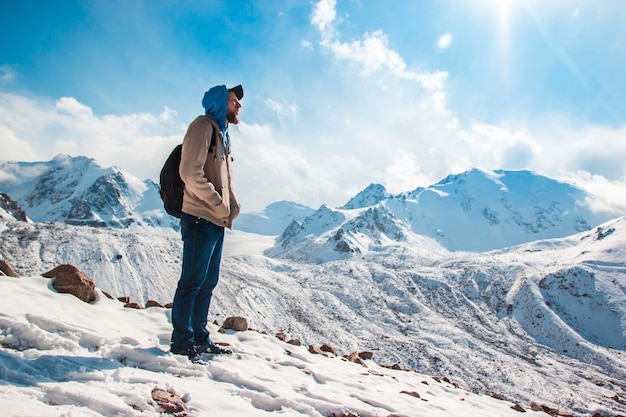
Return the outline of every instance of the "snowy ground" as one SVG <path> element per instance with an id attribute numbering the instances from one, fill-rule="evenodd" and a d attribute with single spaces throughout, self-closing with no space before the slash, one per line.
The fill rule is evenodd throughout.
<path id="1" fill-rule="evenodd" d="M 206 364 L 193 364 L 184 357 L 169 355 L 168 346 L 171 327 L 168 320 L 168 310 L 157 308 L 141 310 L 123 308 L 123 304 L 100 295 L 95 303 L 87 304 L 70 295 L 56 293 L 51 287 L 49 279 L 38 277 L 9 278 L 0 276 L 0 329 L 0 404 L 3 416 L 160 416 L 162 411 L 151 397 L 152 389 L 159 388 L 179 395 L 185 400 L 190 416 L 362 416 L 519 416 L 512 403 L 473 393 L 453 385 L 412 371 L 394 370 L 378 366 L 374 360 L 366 360 L 366 367 L 335 357 L 325 357 L 309 353 L 306 347 L 288 344 L 271 335 L 262 334 L 256 331 L 216 333 L 217 326 L 210 325 L 216 340 L 230 344 L 235 354 L 209 358 Z"/>
<path id="2" fill-rule="evenodd" d="M 175 391 L 187 398 L 193 415 L 228 416 L 269 414 L 321 416 L 351 412 L 362 416 L 388 416 L 455 415 L 458 406 L 464 415 L 507 415 L 509 402 L 503 412 L 481 411 L 492 404 L 489 394 L 496 393 L 527 408 L 533 402 L 588 416 L 598 412 L 603 416 L 626 415 L 626 218 L 617 219 L 597 229 L 566 238 L 532 242 L 516 247 L 482 253 L 433 251 L 420 246 L 391 246 L 371 253 L 321 264 L 309 264 L 262 256 L 263 250 L 272 245 L 275 238 L 240 232 L 227 233 L 221 278 L 211 306 L 210 321 L 236 315 L 247 317 L 252 327 L 268 332 L 268 336 L 252 332 L 216 335 L 217 340 L 229 342 L 238 353 L 230 358 L 216 358 L 203 368 L 167 354 L 171 329 L 165 309 L 130 310 L 104 297 L 92 306 L 55 292 L 38 275 L 62 263 L 72 263 L 93 278 L 99 288 L 115 296 L 131 296 L 131 300 L 170 302 L 180 270 L 180 239 L 130 231 L 46 223 L 29 224 L 0 219 L 0 259 L 8 259 L 24 278 L 0 278 L 0 406 L 17 416 L 146 415 L 157 412 L 148 395 L 155 386 Z M 306 353 L 306 349 L 287 345 L 272 336 L 280 330 L 309 344 L 331 343 L 341 355 L 364 349 L 375 353 L 367 368 Z M 444 384 L 434 383 L 427 375 L 444 376 L 479 395 Z M 397 363 L 422 373 L 392 371 L 375 365 Z M 401 390 L 419 392 L 419 402 Z M 206 395 L 213 387 L 218 394 Z"/>

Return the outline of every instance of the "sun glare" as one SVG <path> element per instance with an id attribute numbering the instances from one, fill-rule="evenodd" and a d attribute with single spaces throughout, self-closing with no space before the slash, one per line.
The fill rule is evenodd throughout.
<path id="1" fill-rule="evenodd" d="M 438 39 L 437 44 L 437 50 L 441 52 L 445 50 L 449 47 L 452 42 L 453 38 L 452 34 L 448 33 L 445 33 Z"/>
<path id="2" fill-rule="evenodd" d="M 498 16 L 497 17 L 500 40 L 504 45 L 508 45 L 510 40 L 511 20 L 511 16 L 513 12 L 515 0 L 496 0 L 496 4 Z"/>

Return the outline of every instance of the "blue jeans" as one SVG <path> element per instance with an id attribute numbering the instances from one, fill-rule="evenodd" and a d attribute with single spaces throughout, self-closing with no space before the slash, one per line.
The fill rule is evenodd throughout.
<path id="1" fill-rule="evenodd" d="M 183 241 L 182 270 L 173 301 L 172 312 L 172 320 L 173 330 L 171 342 L 171 350 L 179 352 L 207 342 L 209 334 L 206 328 L 210 303 L 213 291 L 218 282 L 224 235 L 224 227 L 218 226 L 206 220 L 184 213 L 181 216 L 181 232 Z"/>

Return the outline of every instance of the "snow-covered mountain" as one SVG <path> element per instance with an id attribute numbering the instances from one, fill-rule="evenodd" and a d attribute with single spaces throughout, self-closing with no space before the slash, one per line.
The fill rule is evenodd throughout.
<path id="1" fill-rule="evenodd" d="M 312 214 L 315 210 L 309 207 L 289 201 L 280 201 L 268 205 L 264 210 L 249 212 L 242 212 L 236 220 L 236 229 L 246 232 L 269 236 L 279 236 L 294 220 L 300 221 Z"/>
<path id="2" fill-rule="evenodd" d="M 542 240 L 486 253 L 454 252 L 404 244 L 393 245 L 345 259 L 314 264 L 264 256 L 263 252 L 273 244 L 272 238 L 241 232 L 227 233 L 222 276 L 214 296 L 209 319 L 221 321 L 228 316 L 246 316 L 252 327 L 272 334 L 282 331 L 306 344 L 330 343 L 342 352 L 372 350 L 380 363 L 397 364 L 431 375 L 444 376 L 471 390 L 485 394 L 497 393 L 512 401 L 528 404 L 535 402 L 587 416 L 599 411 L 606 416 L 626 413 L 626 229 L 626 218 L 619 218 L 591 230 L 560 239 Z M 36 276 L 62 263 L 72 263 L 92 277 L 99 288 L 115 296 L 131 296 L 131 300 L 145 303 L 149 298 L 165 304 L 171 300 L 179 273 L 180 245 L 179 238 L 104 228 L 0 219 L 0 258 L 9 260 L 22 276 Z"/>
<path id="3" fill-rule="evenodd" d="M 0 190 L 14 199 L 33 221 L 41 222 L 45 221 L 60 222 L 77 225 L 104 226 L 123 228 L 138 226 L 177 228 L 175 219 L 165 214 L 158 192 L 158 185 L 150 180 L 141 181 L 130 174 L 116 167 L 103 167 L 94 160 L 86 157 L 72 157 L 65 155 L 60 155 L 47 162 L 5 162 L 0 165 Z"/>
<path id="4" fill-rule="evenodd" d="M 237 230 L 269 236 L 281 236 L 276 245 L 267 255 L 320 262 L 366 252 L 401 243 L 452 250 L 486 251 L 541 239 L 564 237 L 593 227 L 624 213 L 592 211 L 590 201 L 594 197 L 578 187 L 551 179 L 529 171 L 502 170 L 489 172 L 473 169 L 463 173 L 450 176 L 431 186 L 397 194 L 388 193 L 382 185 L 371 184 L 338 209 L 323 205 L 317 210 L 292 202 L 282 201 L 274 203 L 259 212 L 243 212 L 234 224 Z M 49 221 L 79 225 L 115 227 L 120 229 L 145 227 L 171 231 L 179 229 L 179 221 L 165 213 L 158 192 L 158 185 L 150 180 L 142 181 L 115 167 L 102 167 L 91 158 L 60 155 L 48 162 L 7 162 L 0 164 L 0 190 L 16 201 L 30 219 L 40 222 Z"/>
<path id="5" fill-rule="evenodd" d="M 266 253 L 270 256 L 317 262 L 333 259 L 343 259 L 353 254 L 379 250 L 390 245 L 412 245 L 438 250 L 442 249 L 482 252 L 539 240 L 566 236 L 586 230 L 618 216 L 623 213 L 594 211 L 589 203 L 592 196 L 582 189 L 527 171 L 501 170 L 490 172 L 473 169 L 464 173 L 450 176 L 431 186 L 396 195 L 388 194 L 382 185 L 370 185 L 341 208 L 334 209 L 325 205 L 300 222 L 294 221 L 279 238 L 276 246 Z"/>
<path id="6" fill-rule="evenodd" d="M 323 206 L 316 211 L 282 201 L 261 212 L 241 217 L 257 234 L 238 230 L 227 232 L 221 279 L 213 299 L 209 320 L 235 316 L 247 317 L 252 327 L 272 334 L 280 330 L 309 344 L 330 343 L 340 351 L 371 350 L 380 363 L 396 363 L 428 374 L 444 376 L 475 392 L 498 395 L 523 404 L 542 403 L 583 416 L 598 412 L 607 417 L 626 413 L 626 217 L 591 211 L 585 203 L 590 196 L 582 190 L 527 171 L 472 171 L 449 177 L 429 187 L 393 195 L 372 184 L 339 209 Z M 120 186 L 116 179 L 127 176 L 114 169 L 97 168 L 90 159 L 58 157 L 49 164 L 3 164 L 0 190 L 10 195 L 0 209 L 0 259 L 8 259 L 22 276 L 36 276 L 61 264 L 71 263 L 93 278 L 99 288 L 115 296 L 125 296 L 144 304 L 149 298 L 164 304 L 171 301 L 180 271 L 181 238 L 152 227 L 132 228 L 92 210 L 93 218 L 105 219 L 117 228 L 66 224 L 59 222 L 17 221 L 20 205 L 32 219 L 60 214 L 102 177 L 93 173 L 107 171 L 120 192 L 93 192 L 90 196 L 106 195 L 101 201 L 140 201 L 132 186 Z M 35 194 L 50 204 L 29 206 Z M 278 239 L 270 234 L 291 222 Z M 129 216 L 136 216 L 132 203 L 113 207 L 128 207 Z M 151 224 L 139 217 L 131 223 Z M 13 168 L 13 181 L 6 179 Z M 74 168 L 82 162 L 87 169 Z M 127 184 L 144 183 L 126 179 Z"/>
<path id="7" fill-rule="evenodd" d="M 165 215 L 156 184 L 151 180 L 141 181 L 117 167 L 106 168 L 100 165 L 94 160 L 83 156 L 75 157 L 59 155 L 49 162 L 5 162 L 0 165 L 1 178 L 0 183 L 0 190 L 18 202 L 30 219 L 40 222 L 44 221 L 61 222 L 69 224 L 125 228 L 139 226 L 176 228 L 177 224 L 172 217 Z"/>
<path id="8" fill-rule="evenodd" d="M 103 167 L 94 160 L 83 156 L 74 157 L 59 155 L 49 162 L 0 162 L 0 189 L 13 203 L 18 205 L 33 220 L 39 222 L 61 222 L 69 224 L 125 229 L 152 228 L 167 233 L 180 228 L 178 219 L 170 216 L 164 211 L 157 184 L 148 179 L 143 181 L 116 167 Z M 278 236 L 294 219 L 300 221 L 315 210 L 299 204 L 285 201 L 271 204 L 262 211 L 242 213 L 237 220 L 237 229 L 264 235 Z"/>

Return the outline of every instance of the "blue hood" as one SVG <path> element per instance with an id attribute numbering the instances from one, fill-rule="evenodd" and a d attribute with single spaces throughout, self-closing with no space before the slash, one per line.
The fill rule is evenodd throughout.
<path id="1" fill-rule="evenodd" d="M 220 85 L 211 88 L 205 93 L 202 102 L 206 114 L 212 116 L 217 123 L 221 131 L 225 132 L 226 126 L 226 120 L 228 100 L 228 91 L 226 85 Z"/>

